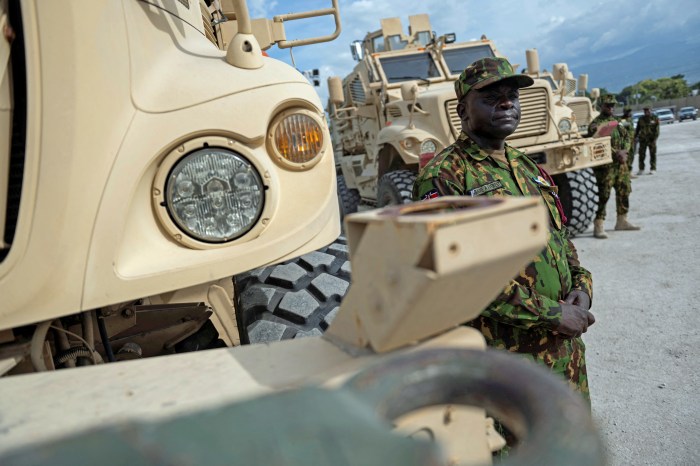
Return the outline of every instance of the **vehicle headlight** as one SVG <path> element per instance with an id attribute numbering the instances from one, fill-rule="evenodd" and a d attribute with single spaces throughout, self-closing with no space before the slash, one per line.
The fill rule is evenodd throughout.
<path id="1" fill-rule="evenodd" d="M 304 170 L 310 168 L 320 161 L 325 142 L 323 129 L 320 118 L 317 114 L 305 109 L 297 108 L 284 111 L 274 119 L 268 132 L 268 146 L 275 161 L 286 168 L 297 170 Z"/>
<path id="2" fill-rule="evenodd" d="M 242 236 L 254 229 L 261 230 L 268 224 L 265 218 L 260 221 L 265 206 L 266 188 L 260 175 L 260 168 L 239 152 L 232 149 L 239 143 L 229 138 L 221 136 L 202 136 L 183 143 L 169 152 L 161 162 L 153 182 L 153 206 L 163 228 L 173 239 L 187 246 L 197 249 L 204 249 L 221 246 Z"/>
<path id="3" fill-rule="evenodd" d="M 405 150 L 409 152 L 414 152 L 418 146 L 419 142 L 417 138 L 412 137 L 408 137 L 403 139 L 399 141 L 400 146 Z"/>
<path id="4" fill-rule="evenodd" d="M 567 133 L 571 131 L 572 125 L 571 121 L 567 118 L 563 118 L 559 121 L 558 125 L 559 131 L 562 133 Z"/>
<path id="5" fill-rule="evenodd" d="M 431 139 L 425 139 L 421 144 L 420 149 L 420 153 L 423 154 L 429 154 L 427 153 L 435 154 L 437 151 L 437 144 L 435 140 Z"/>
<path id="6" fill-rule="evenodd" d="M 420 146 L 419 163 L 419 169 L 421 169 L 434 157 L 437 152 L 438 148 L 438 143 L 434 140 L 429 138 L 423 141 Z"/>
<path id="7" fill-rule="evenodd" d="M 238 153 L 220 147 L 206 147 L 191 152 L 174 163 L 166 179 L 161 205 L 165 207 L 170 218 L 177 228 L 190 237 L 196 240 L 209 243 L 224 243 L 240 237 L 251 229 L 259 219 L 264 203 L 264 187 L 259 173 L 249 161 Z"/>

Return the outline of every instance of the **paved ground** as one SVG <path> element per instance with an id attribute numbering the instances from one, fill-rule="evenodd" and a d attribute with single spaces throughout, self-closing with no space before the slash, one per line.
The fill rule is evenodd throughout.
<path id="1" fill-rule="evenodd" d="M 610 239 L 598 241 L 589 233 L 576 238 L 575 242 L 583 265 L 592 271 L 594 279 L 593 312 L 598 320 L 585 336 L 594 416 L 598 422 L 608 447 L 610 465 L 700 465 L 700 290 L 700 120 L 663 126 L 660 136 L 656 174 L 633 180 L 630 219 L 644 228 L 638 232 L 614 232 L 615 204 L 612 198 L 608 205 L 606 226 Z"/>

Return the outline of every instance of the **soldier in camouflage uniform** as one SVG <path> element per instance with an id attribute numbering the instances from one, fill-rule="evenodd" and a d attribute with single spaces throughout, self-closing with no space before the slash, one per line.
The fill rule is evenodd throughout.
<path id="1" fill-rule="evenodd" d="M 650 170 L 649 174 L 653 174 L 656 169 L 656 144 L 660 131 L 660 124 L 657 116 L 652 114 L 649 108 L 645 106 L 644 111 L 644 116 L 640 117 L 638 121 L 635 133 L 635 137 L 639 142 L 639 170 L 638 175 L 644 174 L 644 164 L 647 146 L 649 148 L 650 164 Z"/>
<path id="2" fill-rule="evenodd" d="M 633 173 L 633 163 L 634 157 L 636 150 L 636 144 L 634 127 L 632 117 L 632 111 L 630 107 L 625 107 L 623 110 L 623 114 L 620 120 L 621 124 L 625 129 L 628 135 L 629 139 L 629 150 L 627 163 L 631 179 L 637 178 Z"/>
<path id="3" fill-rule="evenodd" d="M 562 208 L 557 196 L 557 188 L 550 177 L 523 153 L 505 144 L 505 138 L 515 130 L 520 118 L 519 89 L 534 83 L 529 76 L 515 74 L 509 62 L 503 58 L 486 58 L 474 62 L 465 69 L 455 83 L 456 93 L 459 100 L 457 111 L 462 121 L 462 131 L 457 141 L 435 157 L 421 170 L 413 189 L 413 200 L 428 199 L 445 195 L 522 196 L 536 196 L 542 199 L 549 211 L 550 231 L 547 247 L 507 285 L 497 298 L 483 311 L 480 317 L 468 324 L 480 330 L 490 346 L 523 354 L 526 358 L 545 364 L 555 373 L 562 376 L 588 400 L 588 389 L 583 342 L 580 337 L 595 320 L 589 311 L 592 293 L 592 275 L 580 265 L 575 248 L 569 240 Z"/>
<path id="4" fill-rule="evenodd" d="M 613 161 L 607 165 L 598 166 L 593 169 L 595 174 L 598 188 L 598 207 L 594 223 L 594 236 L 601 239 L 608 238 L 604 228 L 604 222 L 606 215 L 606 206 L 612 189 L 615 189 L 617 219 L 615 230 L 637 230 L 641 228 L 628 222 L 627 217 L 629 209 L 629 197 L 631 190 L 630 171 L 627 164 L 628 152 L 630 145 L 630 140 L 627 132 L 618 119 L 613 114 L 614 107 L 617 102 L 614 95 L 608 94 L 602 98 L 601 113 L 590 124 L 588 130 L 588 137 L 593 136 L 606 126 L 614 128 L 610 134 L 613 154 Z"/>

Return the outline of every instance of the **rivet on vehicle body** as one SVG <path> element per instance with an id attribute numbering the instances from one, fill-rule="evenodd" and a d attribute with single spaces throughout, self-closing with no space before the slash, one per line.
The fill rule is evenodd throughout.
<path id="1" fill-rule="evenodd" d="M 265 225 L 267 225 L 269 221 L 269 219 L 267 218 L 263 218 L 262 220 L 262 224 Z"/>
<path id="2" fill-rule="evenodd" d="M 153 192 L 154 196 L 159 196 L 161 193 L 159 189 L 158 188 L 154 188 Z"/>
<path id="3" fill-rule="evenodd" d="M 184 145 L 181 145 L 177 150 L 182 153 L 183 151 L 184 153 L 185 149 Z"/>
<path id="4" fill-rule="evenodd" d="M 179 241 L 182 240 L 182 235 L 180 234 L 176 234 L 175 233 L 174 238 Z"/>
<path id="5" fill-rule="evenodd" d="M 231 147 L 232 146 L 234 145 L 234 141 L 230 139 L 228 139 L 228 143 Z"/>
<path id="6" fill-rule="evenodd" d="M 265 171 L 264 175 L 262 175 L 266 178 L 270 178 L 271 176 L 269 171 Z"/>
<path id="7" fill-rule="evenodd" d="M 134 316 L 134 310 L 131 308 L 126 308 L 121 313 L 124 318 L 129 318 L 133 316 Z"/>

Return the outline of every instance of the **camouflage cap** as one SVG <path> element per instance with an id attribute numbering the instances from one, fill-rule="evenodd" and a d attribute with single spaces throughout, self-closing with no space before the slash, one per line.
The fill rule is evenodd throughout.
<path id="1" fill-rule="evenodd" d="M 614 95 L 612 94 L 607 94 L 602 97 L 601 102 L 603 104 L 609 104 L 614 105 L 618 103 Z"/>
<path id="2" fill-rule="evenodd" d="M 500 57 L 490 57 L 477 60 L 465 68 L 455 83 L 455 91 L 459 101 L 466 96 L 471 89 L 480 89 L 496 82 L 501 81 L 506 79 L 514 81 L 518 88 L 528 87 L 534 83 L 533 79 L 527 75 L 515 73 L 512 66 L 507 59 Z"/>

